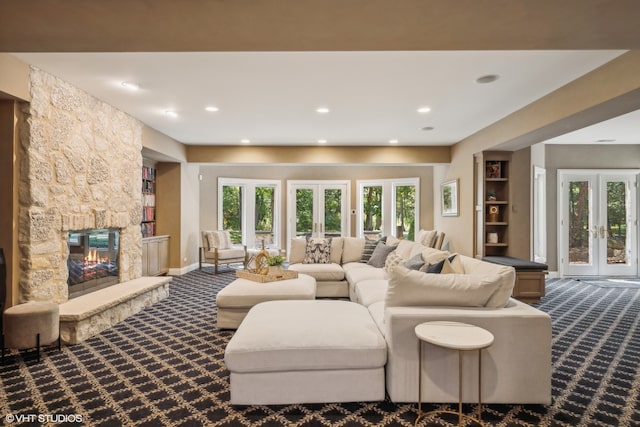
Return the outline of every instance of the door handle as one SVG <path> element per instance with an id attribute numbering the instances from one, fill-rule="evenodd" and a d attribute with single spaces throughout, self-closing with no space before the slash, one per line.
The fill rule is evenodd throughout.
<path id="1" fill-rule="evenodd" d="M 600 226 L 600 236 L 605 239 L 608 238 L 608 232 L 605 226 Z"/>
<path id="2" fill-rule="evenodd" d="M 598 226 L 594 226 L 592 231 L 593 235 L 594 238 L 597 239 L 599 235 L 598 230 Z"/>

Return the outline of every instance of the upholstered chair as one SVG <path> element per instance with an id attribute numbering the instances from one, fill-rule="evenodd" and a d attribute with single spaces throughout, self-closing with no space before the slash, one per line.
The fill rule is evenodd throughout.
<path id="1" fill-rule="evenodd" d="M 214 271 L 217 275 L 219 264 L 228 264 L 241 263 L 246 267 L 247 259 L 247 250 L 246 246 L 232 244 L 228 230 L 216 230 L 214 231 L 202 231 L 202 245 L 199 252 L 199 268 L 202 269 L 203 263 L 214 264 Z"/>

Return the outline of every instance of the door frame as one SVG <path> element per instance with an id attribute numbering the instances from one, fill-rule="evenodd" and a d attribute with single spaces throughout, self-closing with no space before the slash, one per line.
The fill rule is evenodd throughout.
<path id="1" fill-rule="evenodd" d="M 635 183 L 630 190 L 635 201 L 635 206 L 631 207 L 630 233 L 632 233 L 630 245 L 635 251 L 635 256 L 631 257 L 631 262 L 634 266 L 631 274 L 622 274 L 618 276 L 637 276 L 640 272 L 640 266 L 638 260 L 640 253 L 640 229 L 638 225 L 638 218 L 640 214 L 640 199 L 639 195 L 640 169 L 557 169 L 557 264 L 560 277 L 564 277 L 567 273 L 567 264 L 563 257 L 567 256 L 568 246 L 565 229 L 569 224 L 563 224 L 564 215 L 567 210 L 565 192 L 563 185 L 567 177 L 576 176 L 591 177 L 594 182 L 594 192 L 598 193 L 598 199 L 602 184 L 602 178 L 614 176 L 624 176 L 635 177 Z M 595 276 L 604 275 L 600 267 L 601 259 L 597 263 Z M 599 204 L 594 214 L 600 216 L 605 208 Z M 584 277 L 589 277 L 589 274 L 581 275 L 571 274 L 571 276 Z M 599 257 L 601 253 L 595 253 L 593 257 Z M 592 236 L 592 229 L 588 233 Z"/>
<path id="2" fill-rule="evenodd" d="M 286 225 L 287 233 L 287 243 L 286 241 L 287 252 L 290 253 L 291 238 L 295 238 L 295 217 L 293 213 L 295 210 L 295 204 L 296 200 L 294 190 L 297 187 L 316 187 L 318 190 L 326 188 L 330 188 L 343 187 L 345 192 L 344 197 L 344 205 L 342 211 L 343 225 L 342 236 L 350 236 L 350 229 L 351 223 L 350 219 L 351 187 L 351 180 L 287 180 L 287 221 Z"/>

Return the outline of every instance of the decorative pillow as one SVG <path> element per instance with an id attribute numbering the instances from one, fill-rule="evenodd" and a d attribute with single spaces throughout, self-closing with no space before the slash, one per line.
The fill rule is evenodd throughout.
<path id="1" fill-rule="evenodd" d="M 437 240 L 438 235 L 437 230 L 426 230 L 420 229 L 416 236 L 416 242 L 418 242 L 425 246 L 430 247 L 434 247 Z"/>
<path id="2" fill-rule="evenodd" d="M 401 306 L 441 306 L 474 307 L 486 306 L 491 297 L 498 290 L 500 285 L 498 275 L 478 275 L 430 274 L 408 269 L 400 265 L 388 271 L 389 281 L 385 302 L 386 307 Z"/>
<path id="3" fill-rule="evenodd" d="M 465 274 L 464 268 L 462 264 L 460 256 L 453 255 L 451 258 L 445 259 L 443 267 L 440 274 Z"/>
<path id="4" fill-rule="evenodd" d="M 420 252 L 414 256 L 405 262 L 405 267 L 411 270 L 419 270 L 423 267 L 425 263 Z"/>
<path id="5" fill-rule="evenodd" d="M 331 263 L 331 238 L 309 238 L 306 244 L 305 257 L 303 263 L 306 264 L 327 264 Z"/>
<path id="6" fill-rule="evenodd" d="M 349 237 L 343 237 L 343 250 L 342 255 L 341 264 L 345 264 L 351 262 L 360 262 L 364 248 L 365 243 L 368 239 L 363 238 Z"/>
<path id="7" fill-rule="evenodd" d="M 405 262 L 405 260 L 401 255 L 397 253 L 397 249 L 388 254 L 384 264 L 384 269 L 388 271 L 390 269 Z"/>
<path id="8" fill-rule="evenodd" d="M 218 239 L 214 237 L 214 232 L 210 231 L 206 231 L 205 233 L 204 231 L 204 238 L 203 245 L 209 250 L 216 246 L 213 245 L 217 240 Z"/>
<path id="9" fill-rule="evenodd" d="M 303 263 L 304 261 L 306 250 L 306 246 L 307 242 L 305 238 L 292 238 L 291 240 L 289 258 L 289 262 L 292 264 L 299 263 Z"/>
<path id="10" fill-rule="evenodd" d="M 218 232 L 219 236 L 219 249 L 230 249 L 232 244 L 231 241 L 230 234 L 229 230 L 223 230 Z"/>
<path id="11" fill-rule="evenodd" d="M 436 263 L 430 264 L 425 264 L 426 268 L 425 266 L 420 270 L 427 273 L 431 273 L 438 274 L 443 273 L 443 269 L 445 265 L 445 263 L 449 263 L 448 271 L 451 271 L 450 263 L 455 259 L 457 254 L 455 254 L 447 258 L 446 258 Z"/>
<path id="12" fill-rule="evenodd" d="M 361 262 L 366 264 L 369 260 L 376 247 L 380 241 L 381 240 L 377 240 L 365 239 L 364 248 L 360 261 Z"/>
<path id="13" fill-rule="evenodd" d="M 378 268 L 382 268 L 385 266 L 385 262 L 389 254 L 397 248 L 397 247 L 388 245 L 383 242 L 379 242 L 375 248 L 370 258 L 367 263 L 368 264 Z"/>

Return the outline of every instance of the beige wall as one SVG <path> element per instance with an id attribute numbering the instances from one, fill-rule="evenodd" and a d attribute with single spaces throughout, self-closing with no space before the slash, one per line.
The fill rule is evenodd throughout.
<path id="1" fill-rule="evenodd" d="M 468 255 L 473 254 L 474 242 L 474 163 L 473 154 L 488 150 L 517 150 L 588 125 L 640 108 L 640 55 L 640 51 L 631 51 L 517 111 L 460 142 L 452 147 L 451 156 L 451 164 L 446 173 L 445 179 L 459 178 L 460 200 L 460 216 L 442 218 L 442 228 L 446 230 L 451 240 L 451 250 Z"/>
<path id="2" fill-rule="evenodd" d="M 200 203 L 200 183 L 199 179 L 200 169 L 199 165 L 182 163 L 181 166 L 181 227 L 180 240 L 181 244 L 180 251 L 180 267 L 185 267 L 193 265 L 198 262 L 198 248 L 200 245 L 200 211 L 199 207 Z"/>
<path id="3" fill-rule="evenodd" d="M 545 158 L 546 168 L 547 198 L 547 261 L 550 271 L 558 271 L 557 225 L 558 187 L 557 173 L 558 169 L 640 169 L 640 145 L 609 145 L 605 146 L 593 145 L 546 145 L 546 154 Z"/>
<path id="4" fill-rule="evenodd" d="M 0 53 L 0 92 L 17 99 L 29 101 L 31 98 L 29 90 L 29 66 L 11 55 L 4 53 Z"/>
<path id="5" fill-rule="evenodd" d="M 199 168 L 202 176 L 200 183 L 200 229 L 217 229 L 217 177 L 260 179 L 272 179 L 281 180 L 282 192 L 286 191 L 287 180 L 351 180 L 351 202 L 350 206 L 355 208 L 357 191 L 356 180 L 361 179 L 378 179 L 420 177 L 420 227 L 428 229 L 433 227 L 434 219 L 433 170 L 433 166 L 380 166 L 376 165 L 326 166 L 298 166 L 294 165 L 280 166 L 276 165 L 264 166 L 238 166 L 204 165 Z M 281 242 L 285 242 L 286 236 L 285 222 L 286 208 L 286 198 L 283 198 L 281 208 L 282 220 L 280 229 L 284 231 L 281 237 Z M 355 235 L 355 218 L 351 219 L 351 234 Z"/>
<path id="6" fill-rule="evenodd" d="M 532 171 L 530 149 L 526 148 L 512 153 L 509 179 L 510 193 L 509 234 L 509 246 L 508 251 L 509 255 L 519 258 L 527 259 L 531 259 L 530 235 L 531 225 L 531 202 L 530 197 L 531 191 Z"/>

